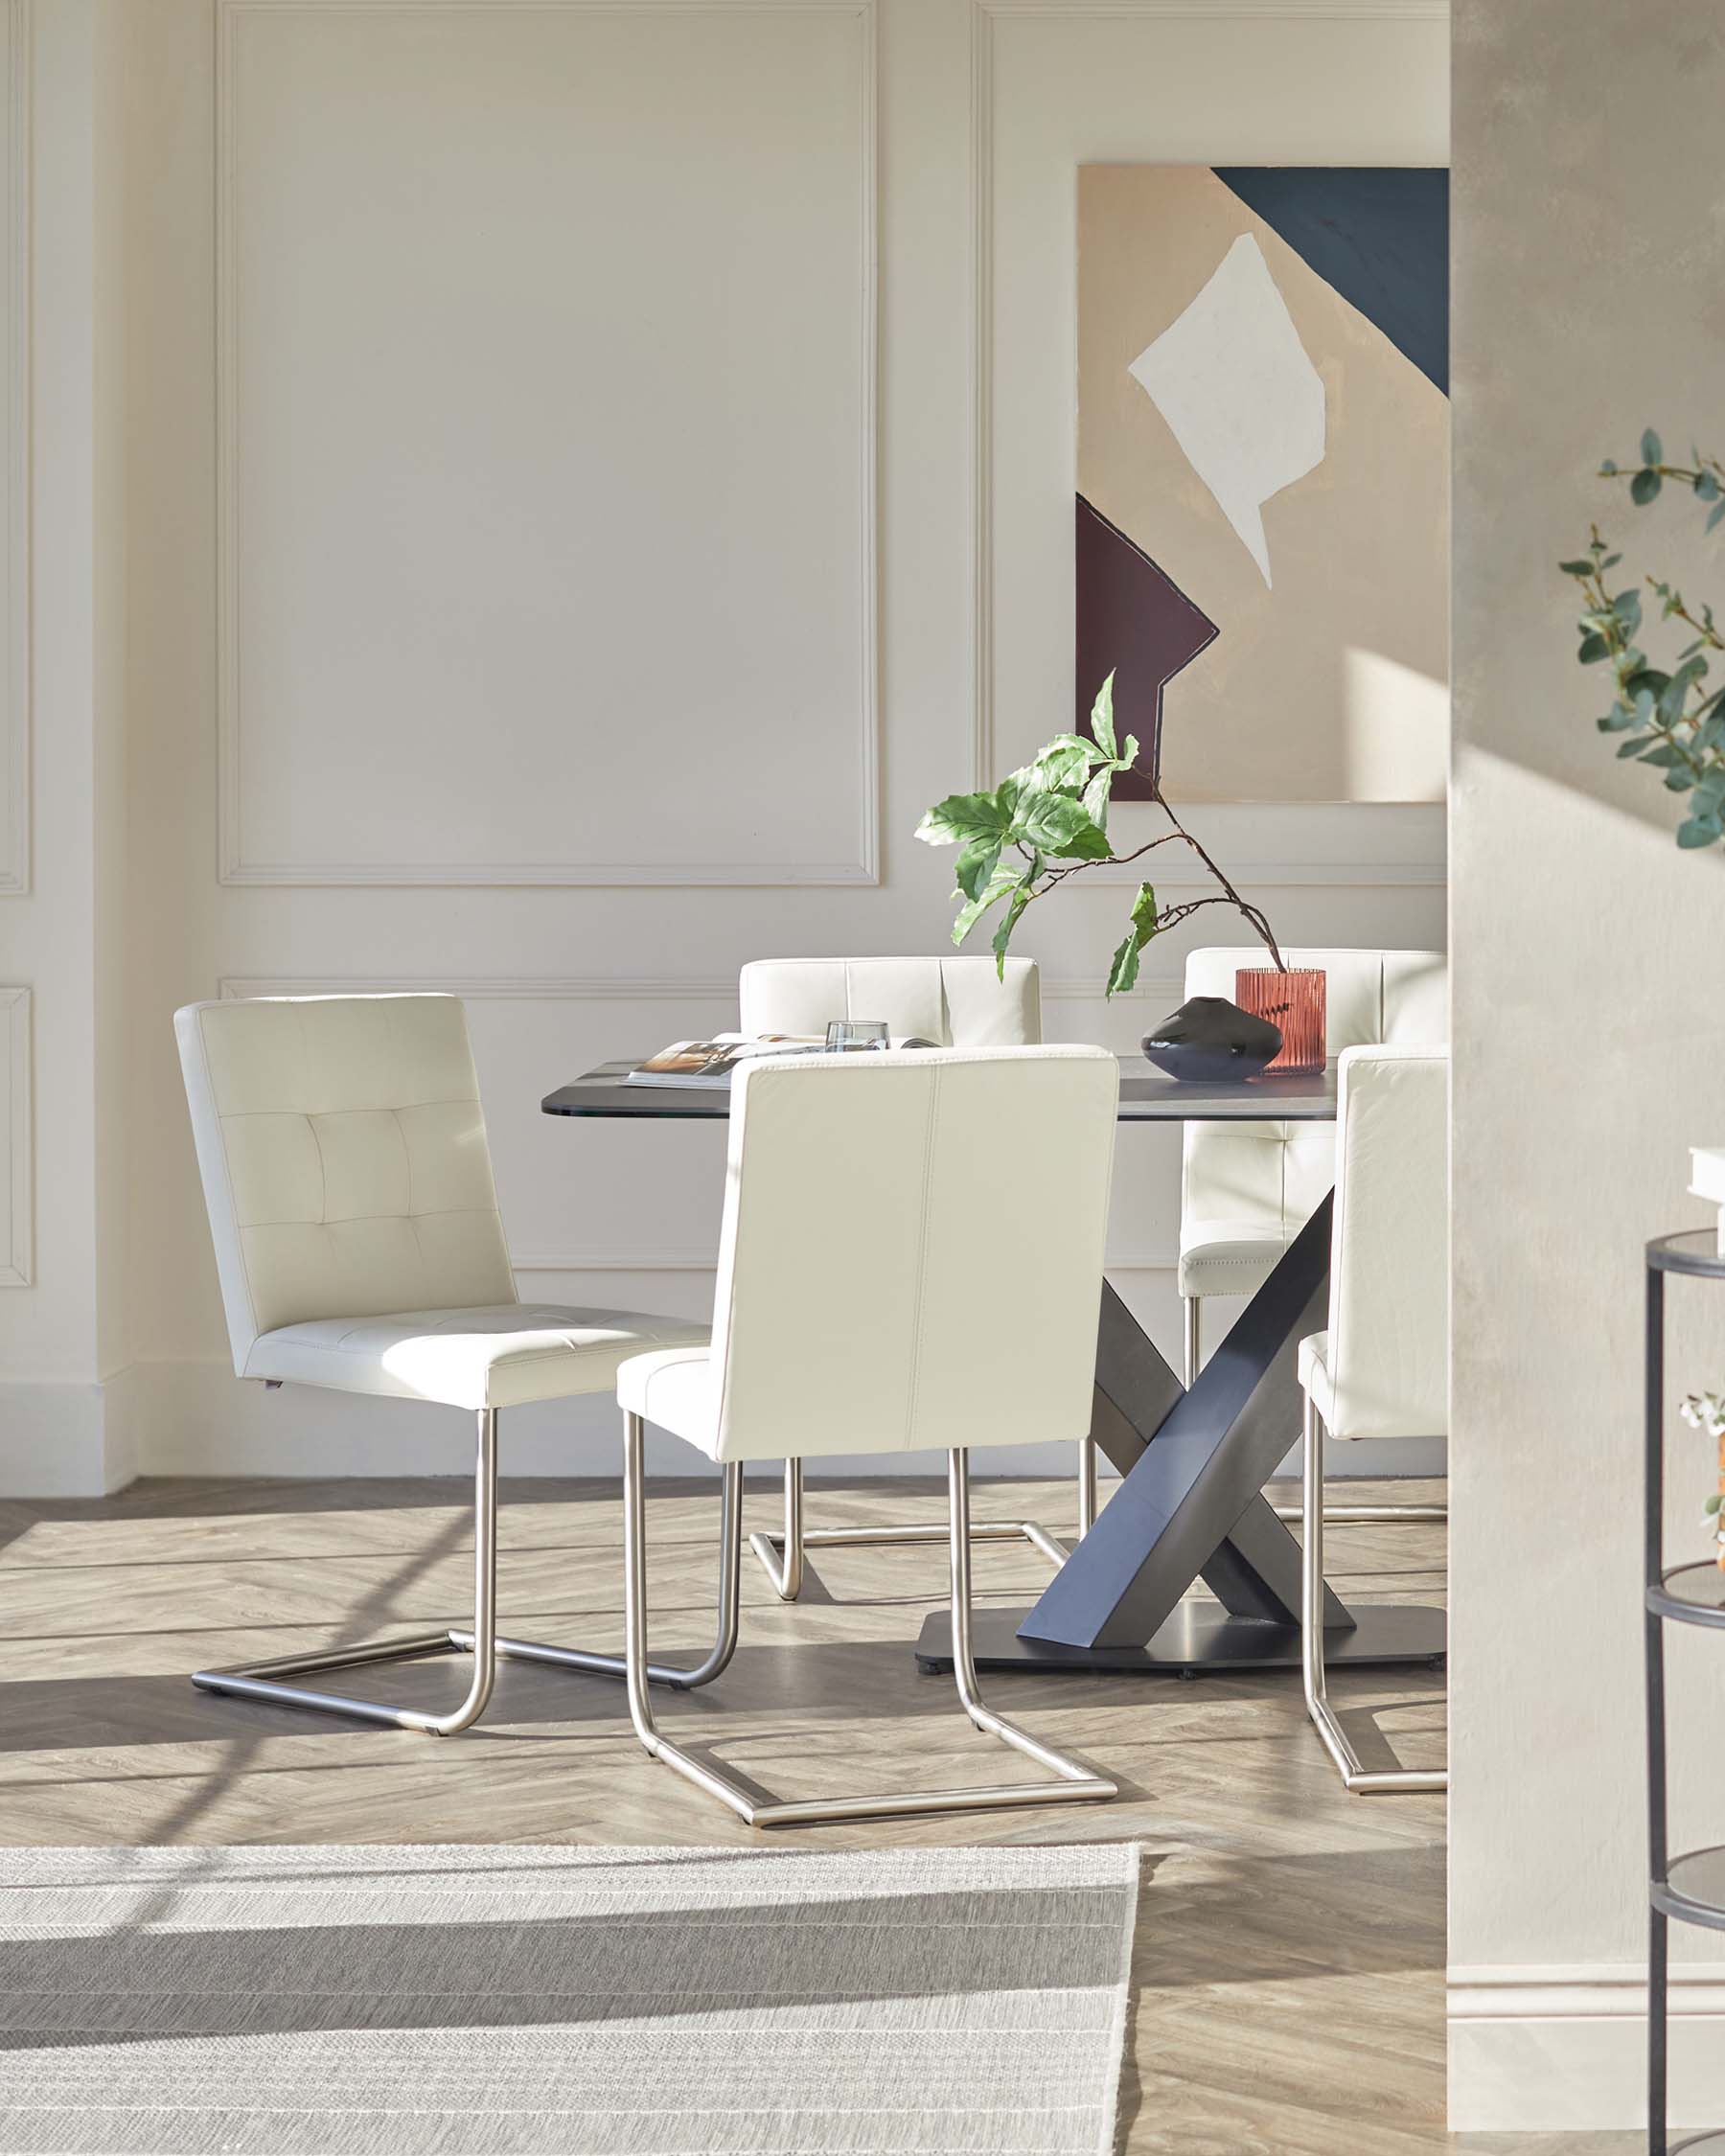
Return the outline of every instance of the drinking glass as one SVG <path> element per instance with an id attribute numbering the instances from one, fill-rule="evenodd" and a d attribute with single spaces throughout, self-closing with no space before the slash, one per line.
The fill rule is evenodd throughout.
<path id="1" fill-rule="evenodd" d="M 841 1052 L 886 1049 L 889 1044 L 889 1027 L 886 1021 L 844 1019 L 830 1021 L 826 1036 L 827 1051 Z"/>

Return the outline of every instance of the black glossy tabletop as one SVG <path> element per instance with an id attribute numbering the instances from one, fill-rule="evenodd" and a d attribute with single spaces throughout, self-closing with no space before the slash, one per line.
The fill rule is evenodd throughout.
<path id="1" fill-rule="evenodd" d="M 1336 1116 L 1336 1066 L 1332 1060 L 1322 1073 L 1267 1076 L 1246 1082 L 1201 1084 L 1177 1082 L 1137 1058 L 1122 1061 L 1118 1119 L 1122 1121 L 1326 1121 Z M 542 1112 L 551 1115 L 651 1119 L 727 1120 L 729 1091 L 632 1085 L 623 1081 L 633 1061 L 626 1059 L 602 1065 L 543 1097 Z"/>

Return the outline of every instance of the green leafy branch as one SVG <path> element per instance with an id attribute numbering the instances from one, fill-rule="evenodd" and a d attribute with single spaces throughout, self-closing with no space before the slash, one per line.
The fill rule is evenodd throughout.
<path id="1" fill-rule="evenodd" d="M 1132 904 L 1128 932 L 1113 954 L 1106 992 L 1111 998 L 1136 984 L 1141 952 L 1148 943 L 1208 905 L 1234 906 L 1265 943 L 1278 971 L 1287 968 L 1265 915 L 1240 895 L 1201 843 L 1185 829 L 1156 785 L 1152 798 L 1173 828 L 1124 854 L 1115 854 L 1107 830 L 1113 779 L 1135 764 L 1139 746 L 1134 736 L 1116 746 L 1111 671 L 1091 714 L 1092 739 L 1070 732 L 1054 737 L 1029 765 L 1012 773 L 994 791 L 949 796 L 926 813 L 915 835 L 932 845 L 958 845 L 954 943 L 960 946 L 985 914 L 1003 905 L 992 936 L 998 970 L 1001 975 L 1012 936 L 1027 906 L 1070 878 L 1095 866 L 1135 861 L 1166 844 L 1183 843 L 1194 852 L 1221 887 L 1219 893 L 1160 907 L 1152 883 L 1141 882 Z"/>
<path id="2" fill-rule="evenodd" d="M 1660 606 L 1661 622 L 1678 621 L 1692 633 L 1668 670 L 1652 664 L 1636 641 L 1644 627 L 1643 593 L 1633 585 L 1612 594 L 1606 578 L 1622 557 L 1611 550 L 1595 524 L 1586 555 L 1558 564 L 1574 580 L 1582 602 L 1577 658 L 1582 665 L 1608 665 L 1616 687 L 1610 709 L 1595 722 L 1601 733 L 1624 736 L 1616 753 L 1661 770 L 1668 791 L 1689 796 L 1676 842 L 1685 849 L 1710 846 L 1725 838 L 1725 688 L 1708 689 L 1709 654 L 1725 650 L 1711 606 L 1693 609 L 1670 583 L 1648 576 L 1645 585 Z M 1642 437 L 1640 464 L 1626 467 L 1607 458 L 1600 466 L 1601 477 L 1626 479 L 1631 501 L 1642 508 L 1658 499 L 1668 480 L 1687 487 L 1709 511 L 1703 528 L 1710 533 L 1725 518 L 1725 464 L 1695 449 L 1689 466 L 1667 464 L 1658 433 L 1648 428 Z"/>
<path id="3" fill-rule="evenodd" d="M 1710 534 L 1725 517 L 1725 465 L 1693 447 L 1690 466 L 1673 466 L 1663 462 L 1663 447 L 1659 435 L 1650 427 L 1642 434 L 1640 465 L 1621 466 L 1613 458 L 1602 461 L 1598 475 L 1627 479 L 1632 501 L 1638 506 L 1647 506 L 1660 496 L 1666 479 L 1689 486 L 1699 501 L 1713 505 L 1703 529 Z"/>

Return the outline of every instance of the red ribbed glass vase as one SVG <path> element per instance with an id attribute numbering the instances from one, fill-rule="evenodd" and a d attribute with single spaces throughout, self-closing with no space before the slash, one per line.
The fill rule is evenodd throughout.
<path id="1" fill-rule="evenodd" d="M 1237 970 L 1235 977 L 1235 1000 L 1242 1009 L 1276 1023 L 1283 1035 L 1282 1047 L 1265 1073 L 1322 1071 L 1326 1059 L 1326 976 L 1322 969 L 1292 969 L 1284 973 L 1273 968 Z"/>

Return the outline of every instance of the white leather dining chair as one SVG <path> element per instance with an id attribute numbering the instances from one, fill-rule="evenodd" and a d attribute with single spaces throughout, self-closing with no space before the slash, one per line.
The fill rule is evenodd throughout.
<path id="1" fill-rule="evenodd" d="M 1366 1771 L 1327 1700 L 1323 1638 L 1323 1441 L 1443 1436 L 1448 1423 L 1447 1052 L 1441 1047 L 1382 1046 L 1351 1048 L 1340 1058 L 1338 1141 L 1327 1328 L 1300 1342 L 1298 1369 L 1303 1395 L 1302 1667 L 1307 1710 L 1349 1792 L 1443 1790 L 1448 1778 L 1442 1771 Z"/>
<path id="2" fill-rule="evenodd" d="M 1000 973 L 992 957 L 932 956 L 760 960 L 744 965 L 739 979 L 740 1029 L 745 1035 L 824 1035 L 830 1021 L 844 1018 L 883 1020 L 894 1038 L 918 1037 L 944 1047 L 1038 1044 L 1043 1038 L 1039 970 L 1033 959 L 1008 956 Z M 783 1534 L 754 1533 L 749 1544 L 781 1599 L 794 1600 L 801 1592 L 807 1548 L 930 1543 L 946 1539 L 940 1525 L 807 1528 L 802 1462 L 794 1458 L 786 1463 Z M 1058 1566 L 1067 1552 L 1036 1521 L 978 1523 L 971 1532 L 978 1540 L 1025 1538 Z M 1096 1505 L 1096 1459 L 1089 1434 L 1080 1442 L 1078 1467 L 1078 1535 L 1093 1525 Z"/>
<path id="3" fill-rule="evenodd" d="M 472 1627 L 196 1673 L 200 1689 L 285 1703 L 445 1736 L 471 1726 L 486 1709 L 500 1655 L 620 1677 L 623 1659 L 495 1635 L 497 1428 L 503 1409 L 611 1389 L 619 1365 L 647 1346 L 705 1342 L 706 1324 L 629 1312 L 520 1302 L 507 1253 L 462 1003 L 445 995 L 206 1000 L 177 1011 L 175 1026 L 236 1375 L 275 1388 L 291 1383 L 465 1410 L 476 1417 L 474 1617 Z M 466 1699 L 439 1715 L 298 1685 L 291 1679 L 455 1650 L 474 1658 Z M 726 1663 L 735 1635 L 735 1568 L 722 1585 L 719 1640 L 697 1668 L 656 1667 L 649 1674 L 678 1688 L 708 1681 Z M 725 1516 L 740 1523 L 740 1469 L 724 1480 Z"/>
<path id="4" fill-rule="evenodd" d="M 1336 1127 L 1315 1122 L 1186 1123 L 1184 1127 L 1178 1285 L 1184 1307 L 1185 1383 L 1191 1385 L 1203 1361 L 1203 1304 L 1207 1297 L 1254 1295 L 1335 1181 Z M 1327 1052 L 1333 1059 L 1352 1046 L 1383 1044 L 1443 1044 L 1449 1033 L 1447 962 L 1443 953 L 1424 951 L 1303 948 L 1284 951 L 1289 965 L 1325 971 Z M 1184 995 L 1233 998 L 1236 970 L 1267 963 L 1262 947 L 1199 948 L 1186 957 Z M 1328 1510 L 1331 1523 L 1445 1518 L 1442 1505 L 1342 1504 Z M 1299 1518 L 1298 1508 L 1277 1506 L 1281 1519 Z"/>
<path id="5" fill-rule="evenodd" d="M 631 1717 L 645 1748 L 757 1826 L 1111 1797 L 1116 1785 L 993 1712 L 979 1698 L 971 1652 L 968 1448 L 1077 1437 L 1090 1421 L 1118 1078 L 1116 1059 L 1099 1048 L 1059 1046 L 760 1059 L 733 1080 L 726 1195 L 710 1347 L 674 1348 L 632 1357 L 617 1373 L 625 1428 L 626 1631 Z M 959 1697 L 971 1722 L 1050 1769 L 1054 1782 L 775 1801 L 658 1732 L 648 1694 L 642 1445 L 645 1422 L 675 1434 L 727 1469 L 742 1461 L 941 1447 L 948 1453 L 953 1656 Z M 741 1548 L 734 1516 L 724 1524 L 727 1564 Z"/>

